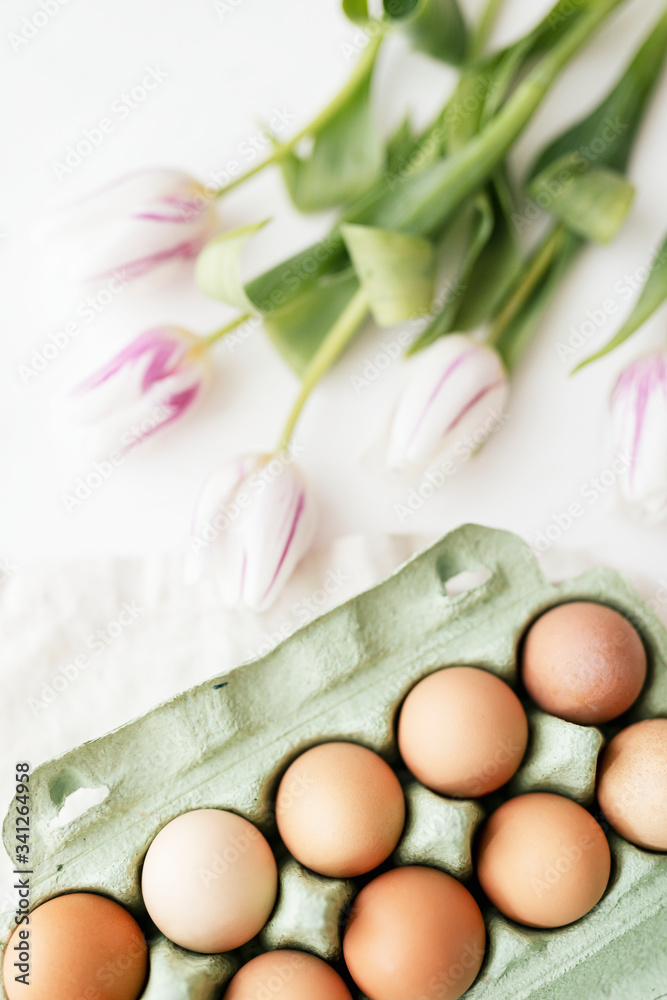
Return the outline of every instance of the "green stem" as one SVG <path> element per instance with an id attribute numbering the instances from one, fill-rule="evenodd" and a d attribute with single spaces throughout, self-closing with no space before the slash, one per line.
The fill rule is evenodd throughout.
<path id="1" fill-rule="evenodd" d="M 253 314 L 249 313 L 245 313 L 233 320 L 229 323 L 202 338 L 203 342 L 209 347 L 251 318 Z"/>
<path id="2" fill-rule="evenodd" d="M 495 25 L 496 21 L 504 0 L 487 0 L 487 2 L 477 26 L 472 35 L 468 55 L 468 59 L 472 61 L 480 57 L 483 53 Z"/>
<path id="3" fill-rule="evenodd" d="M 321 343 L 303 375 L 300 389 L 283 429 L 278 446 L 277 451 L 286 451 L 302 410 L 312 390 L 335 362 L 352 338 L 367 315 L 368 309 L 368 298 L 363 289 L 359 289 L 351 299 Z"/>
<path id="4" fill-rule="evenodd" d="M 547 271 L 555 254 L 561 245 L 566 233 L 565 227 L 559 224 L 554 226 L 542 243 L 534 252 L 526 267 L 502 308 L 496 317 L 491 329 L 487 342 L 493 346 L 499 341 L 506 329 L 524 305 Z"/>
<path id="5" fill-rule="evenodd" d="M 372 67 L 374 63 L 384 36 L 384 30 L 378 25 L 377 33 L 370 38 L 359 58 L 347 82 L 334 98 L 303 128 L 298 133 L 285 143 L 276 144 L 271 155 L 232 181 L 212 192 L 212 197 L 219 198 L 270 166 L 277 164 L 290 155 L 301 140 L 325 127 L 346 103 Z"/>
<path id="6" fill-rule="evenodd" d="M 392 193 L 380 200 L 372 214 L 372 225 L 427 236 L 439 228 L 462 201 L 481 185 L 506 154 L 528 123 L 562 69 L 593 33 L 598 26 L 623 0 L 597 0 L 596 5 L 583 12 L 573 26 L 528 74 L 489 123 L 458 152 L 404 182 L 398 197 Z M 364 212 L 361 217 L 349 221 L 367 223 Z"/>

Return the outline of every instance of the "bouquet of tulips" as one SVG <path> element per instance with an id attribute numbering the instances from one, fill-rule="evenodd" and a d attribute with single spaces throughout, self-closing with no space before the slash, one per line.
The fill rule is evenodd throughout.
<path id="1" fill-rule="evenodd" d="M 113 440 L 119 457 L 187 413 L 210 382 L 210 352 L 219 341 L 248 324 L 261 324 L 282 358 L 300 377 L 300 389 L 275 443 L 252 454 L 229 456 L 202 487 L 192 524 L 187 570 L 193 580 L 208 572 L 218 580 L 224 601 L 261 611 L 270 606 L 312 542 L 317 521 L 311 491 L 294 459 L 292 437 L 310 394 L 370 318 L 381 328 L 419 319 L 419 330 L 407 346 L 403 386 L 388 420 L 383 442 L 385 465 L 396 471 L 425 471 L 447 456 L 455 463 L 484 442 L 491 426 L 501 426 L 511 375 L 564 275 L 586 242 L 605 243 L 616 236 L 630 208 L 635 189 L 626 174 L 632 146 L 667 53 L 667 12 L 663 14 L 601 104 L 547 146 L 524 178 L 512 177 L 506 158 L 562 70 L 623 0 L 560 0 L 529 33 L 501 51 L 487 51 L 499 0 L 489 0 L 478 24 L 467 24 L 456 0 L 384 0 L 379 16 L 371 16 L 366 0 L 342 0 L 346 15 L 358 24 L 365 43 L 348 81 L 325 109 L 286 143 L 275 141 L 267 159 L 215 190 L 176 170 L 143 171 L 123 178 L 54 219 L 47 236 L 61 272 L 76 281 L 131 280 L 174 258 L 195 261 L 194 277 L 202 293 L 235 308 L 236 318 L 204 336 L 168 324 L 145 331 L 71 393 L 67 405 L 89 443 Z M 617 447 L 629 445 L 634 461 L 624 488 L 628 499 L 655 517 L 667 511 L 667 351 L 641 358 L 621 375 L 611 398 Z M 218 234 L 216 203 L 228 192 L 269 166 L 279 169 L 295 208 L 303 213 L 337 209 L 337 219 L 327 236 L 246 283 L 241 279 L 241 256 L 264 220 Z M 459 68 L 458 84 L 434 120 L 418 133 L 407 119 L 389 139 L 382 139 L 371 109 L 371 90 L 379 53 L 391 32 L 404 32 L 416 49 Z M 628 338 L 667 297 L 667 245 L 658 256 L 635 310 L 606 350 Z M 546 233 L 527 251 L 521 244 L 521 229 L 535 217 L 545 221 Z M 458 267 L 444 294 L 438 260 L 452 244 Z"/>

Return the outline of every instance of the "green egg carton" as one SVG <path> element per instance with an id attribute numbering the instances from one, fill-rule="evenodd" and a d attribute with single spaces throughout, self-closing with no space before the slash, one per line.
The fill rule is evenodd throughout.
<path id="1" fill-rule="evenodd" d="M 185 951 L 160 936 L 150 924 L 140 896 L 141 865 L 149 844 L 163 825 L 186 810 L 216 807 L 236 811 L 257 825 L 278 851 L 281 887 L 276 908 L 252 950 L 297 946 L 332 961 L 340 956 L 342 923 L 356 888 L 351 881 L 322 878 L 281 853 L 272 810 L 278 783 L 287 765 L 307 747 L 329 740 L 351 740 L 371 748 L 400 769 L 394 727 L 402 699 L 418 680 L 444 666 L 462 664 L 483 667 L 515 685 L 518 647 L 528 624 L 545 609 L 566 601 L 585 599 L 607 604 L 628 617 L 643 637 L 649 657 L 649 677 L 643 694 L 623 723 L 667 714 L 667 633 L 649 608 L 618 573 L 600 568 L 555 586 L 546 580 L 531 550 L 513 534 L 469 524 L 454 531 L 378 585 L 309 624 L 266 655 L 181 694 L 121 728 L 39 766 L 31 777 L 32 906 L 67 891 L 86 890 L 111 896 L 133 912 L 148 936 L 151 962 L 144 1000 L 215 1000 L 239 964 L 239 955 L 201 955 Z M 609 832 L 613 861 L 611 882 L 601 902 L 581 920 L 561 930 L 539 931 L 513 924 L 487 905 L 488 950 L 478 978 L 465 996 L 470 1000 L 652 1000 L 667 995 L 667 856 L 639 850 Z M 527 704 L 531 733 L 526 759 L 504 795 L 533 791 L 556 791 L 588 806 L 593 802 L 597 759 L 602 745 L 617 729 L 583 727 L 550 717 Z M 473 871 L 473 838 L 489 806 L 483 801 L 450 800 L 430 792 L 406 775 L 407 824 L 393 859 L 396 864 L 428 864 L 467 881 Z M 67 823 L 60 814 L 66 801 L 84 789 L 109 790 L 104 799 Z M 4 844 L 14 857 L 14 804 L 4 824 Z M 13 913 L 4 913 L 0 927 L 4 943 L 12 929 Z M 467 580 L 477 584 L 458 593 Z"/>

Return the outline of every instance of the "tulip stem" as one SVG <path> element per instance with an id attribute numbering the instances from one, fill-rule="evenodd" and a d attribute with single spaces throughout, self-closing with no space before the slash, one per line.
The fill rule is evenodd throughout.
<path id="1" fill-rule="evenodd" d="M 490 345 L 495 345 L 503 335 L 506 329 L 526 302 L 546 272 L 566 233 L 565 227 L 559 224 L 553 227 L 541 245 L 537 247 L 528 263 L 526 268 L 494 322 L 487 341 Z"/>
<path id="2" fill-rule="evenodd" d="M 229 323 L 202 338 L 206 345 L 210 346 L 215 343 L 247 321 L 252 318 L 253 313 L 245 313 L 233 320 Z"/>
<path id="3" fill-rule="evenodd" d="M 468 60 L 472 61 L 478 58 L 482 55 L 488 41 L 494 28 L 499 13 L 504 0 L 487 0 L 484 10 L 471 38 L 468 54 Z"/>
<path id="4" fill-rule="evenodd" d="M 305 371 L 303 375 L 300 390 L 289 414 L 280 438 L 277 451 L 282 452 L 288 449 L 294 430 L 304 406 L 312 390 L 335 362 L 357 331 L 368 313 L 368 299 L 365 291 L 360 288 L 354 295 L 324 338 Z"/>
<path id="5" fill-rule="evenodd" d="M 212 198 L 220 198 L 269 166 L 277 164 L 292 154 L 295 148 L 304 138 L 315 134 L 330 122 L 350 98 L 374 63 L 384 36 L 384 30 L 378 22 L 378 30 L 368 41 L 359 58 L 349 78 L 343 87 L 329 103 L 303 128 L 298 133 L 285 143 L 275 142 L 271 155 L 225 185 L 211 191 Z"/>

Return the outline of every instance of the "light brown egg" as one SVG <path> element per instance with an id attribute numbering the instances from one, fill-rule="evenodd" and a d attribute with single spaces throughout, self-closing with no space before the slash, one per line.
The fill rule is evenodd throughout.
<path id="1" fill-rule="evenodd" d="M 334 877 L 354 877 L 372 870 L 386 859 L 398 843 L 405 820 L 405 801 L 399 781 L 389 766 L 374 752 L 355 743 L 324 743 L 305 752 L 292 763 L 281 780 L 277 796 L 276 813 L 279 832 L 288 849 L 300 863 L 321 874 Z"/>
<path id="2" fill-rule="evenodd" d="M 457 797 L 476 797 L 487 794 L 505 784 L 516 771 L 525 753 L 528 736 L 527 720 L 519 699 L 505 682 L 487 671 L 471 667 L 449 667 L 426 677 L 409 693 L 400 712 L 398 734 L 399 749 L 408 769 L 426 786 L 442 794 Z"/>
<path id="3" fill-rule="evenodd" d="M 10 937 L 3 960 L 3 984 L 9 1000 L 77 1000 L 91 996 L 97 1000 L 137 1000 L 143 990 L 148 968 L 147 946 L 142 932 L 134 918 L 119 904 L 105 897 L 90 893 L 73 893 L 53 898 L 31 911 L 29 924 L 20 924 Z M 21 965 L 28 964 L 28 986 L 15 978 L 25 972 Z"/>
<path id="4" fill-rule="evenodd" d="M 351 995 L 341 977 L 324 961 L 310 954 L 293 950 L 278 950 L 259 955 L 241 968 L 231 980 L 224 995 L 224 1000 L 278 1000 L 351 1000 Z"/>
<path id="5" fill-rule="evenodd" d="M 507 917 L 528 926 L 548 928 L 566 925 L 580 918 L 595 906 L 605 891 L 610 875 L 610 851 L 601 827 L 583 807 L 563 796 L 545 793 L 530 793 L 507 801 L 492 814 L 483 828 L 478 849 L 477 872 L 482 888 L 493 904 Z"/>
<path id="6" fill-rule="evenodd" d="M 474 981 L 481 966 L 485 948 L 485 928 L 481 912 L 469 891 L 451 876 L 431 868 L 411 866 L 388 871 L 370 882 L 356 898 L 344 936 L 343 949 L 348 969 L 358 987 L 372 1000 L 458 1000 Z"/>
<path id="7" fill-rule="evenodd" d="M 610 721 L 626 711 L 637 698 L 645 681 L 647 665 L 644 647 L 637 632 L 626 618 L 608 607 L 592 602 L 574 602 L 560 605 L 546 612 L 532 626 L 526 635 L 522 657 L 522 677 L 528 693 L 542 709 L 569 721 L 584 725 L 596 725 Z"/>
<path id="8" fill-rule="evenodd" d="M 216 953 L 236 948 L 247 942 L 259 932 L 271 913 L 277 894 L 277 868 L 273 854 L 266 840 L 253 824 L 234 813 L 218 809 L 202 809 L 185 813 L 168 823 L 157 835 L 148 849 L 142 872 L 142 893 L 149 915 L 165 936 L 184 948 L 201 953 Z"/>
<path id="9" fill-rule="evenodd" d="M 667 851 L 667 719 L 661 718 L 639 722 L 623 730 L 610 742 L 602 757 L 598 777 L 598 800 L 606 817 L 614 828 L 622 837 L 640 847 L 660 851 Z"/>

